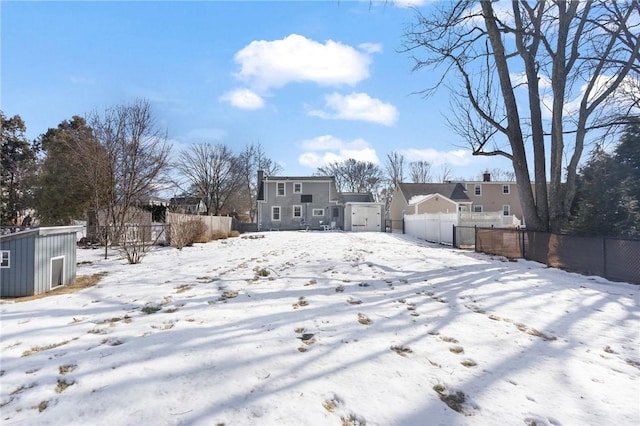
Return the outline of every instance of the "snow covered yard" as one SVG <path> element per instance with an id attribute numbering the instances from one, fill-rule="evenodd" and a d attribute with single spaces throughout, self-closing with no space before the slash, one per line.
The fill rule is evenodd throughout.
<path id="1" fill-rule="evenodd" d="M 78 292 L 18 303 L 2 302 L 0 415 L 3 424 L 106 425 L 544 425 L 640 424 L 639 286 L 568 273 L 526 261 L 509 262 L 498 258 L 436 246 L 397 234 L 321 232 L 276 232 L 218 241 L 179 250 L 165 247 L 151 253 L 139 265 L 129 265 L 114 253 L 105 261 L 101 250 L 78 250 L 79 275 L 107 272 L 98 285 Z"/>

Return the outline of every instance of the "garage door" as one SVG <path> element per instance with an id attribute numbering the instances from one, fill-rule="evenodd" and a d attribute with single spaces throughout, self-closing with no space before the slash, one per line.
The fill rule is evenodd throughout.
<path id="1" fill-rule="evenodd" d="M 380 208 L 377 206 L 352 206 L 352 218 L 351 222 L 352 226 L 352 231 L 359 231 L 363 232 L 372 231 L 381 231 L 381 219 Z"/>

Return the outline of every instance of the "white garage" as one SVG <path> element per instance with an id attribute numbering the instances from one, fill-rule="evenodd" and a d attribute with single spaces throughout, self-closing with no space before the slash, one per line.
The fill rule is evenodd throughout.
<path id="1" fill-rule="evenodd" d="M 369 202 L 365 203 L 350 202 L 345 204 L 345 231 L 364 232 L 381 232 L 385 230 L 384 223 L 384 204 L 380 203 L 373 203 Z"/>

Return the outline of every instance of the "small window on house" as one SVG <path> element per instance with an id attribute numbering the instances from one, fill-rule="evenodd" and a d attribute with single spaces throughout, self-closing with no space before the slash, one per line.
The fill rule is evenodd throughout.
<path id="1" fill-rule="evenodd" d="M 312 215 L 315 216 L 324 216 L 324 209 L 313 209 L 312 211 Z"/>
<path id="2" fill-rule="evenodd" d="M 277 190 L 276 195 L 279 196 L 284 196 L 286 195 L 285 190 L 285 183 L 283 182 L 277 182 L 276 184 Z"/>
<path id="3" fill-rule="evenodd" d="M 272 206 L 271 211 L 271 220 L 274 221 L 280 221 L 281 219 L 281 207 L 279 206 Z"/>
<path id="4" fill-rule="evenodd" d="M 483 206 L 481 205 L 474 205 L 473 208 L 473 212 L 478 213 L 482 213 L 483 211 Z"/>
<path id="5" fill-rule="evenodd" d="M 302 216 L 302 206 L 298 205 L 294 205 L 293 208 L 293 217 L 296 218 L 301 218 Z"/>
<path id="6" fill-rule="evenodd" d="M 1 251 L 0 252 L 0 268 L 9 268 L 10 266 L 10 251 L 8 250 L 3 250 Z"/>
<path id="7" fill-rule="evenodd" d="M 477 196 L 481 196 L 482 194 L 481 185 L 475 185 L 474 192 L 475 195 Z"/>
<path id="8" fill-rule="evenodd" d="M 503 216 L 509 216 L 510 214 L 510 206 L 508 205 L 503 205 Z"/>
<path id="9" fill-rule="evenodd" d="M 503 186 L 502 190 L 503 194 L 510 194 L 510 186 L 508 185 L 503 185 Z"/>
<path id="10" fill-rule="evenodd" d="M 298 194 L 302 193 L 302 183 L 297 182 L 299 183 L 293 183 L 293 193 Z"/>

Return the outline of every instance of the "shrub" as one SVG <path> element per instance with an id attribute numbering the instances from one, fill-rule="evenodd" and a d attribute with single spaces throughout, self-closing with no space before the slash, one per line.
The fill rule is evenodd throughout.
<path id="1" fill-rule="evenodd" d="M 206 225 L 199 220 L 189 220 L 182 222 L 171 224 L 171 245 L 181 250 L 184 246 L 190 246 L 197 242 L 206 242 L 210 241 L 206 237 Z"/>
<path id="2" fill-rule="evenodd" d="M 228 238 L 228 234 L 222 231 L 218 230 L 211 232 L 211 240 L 227 239 Z"/>
<path id="3" fill-rule="evenodd" d="M 229 237 L 238 237 L 240 236 L 240 232 L 236 230 L 231 230 L 233 231 L 229 232 Z"/>

